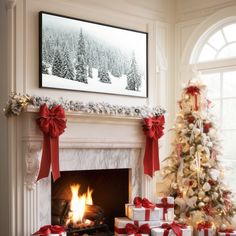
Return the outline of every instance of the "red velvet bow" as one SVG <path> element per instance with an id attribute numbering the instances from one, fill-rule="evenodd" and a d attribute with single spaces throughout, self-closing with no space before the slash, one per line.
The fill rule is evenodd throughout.
<path id="1" fill-rule="evenodd" d="M 200 94 L 200 89 L 196 86 L 190 86 L 186 88 L 186 93 L 189 94 L 193 95 L 194 96 L 196 94 Z"/>
<path id="2" fill-rule="evenodd" d="M 167 220 L 165 218 L 165 216 L 167 213 L 169 208 L 173 208 L 174 206 L 174 204 L 172 204 L 168 203 L 168 201 L 167 197 L 163 197 L 161 200 L 162 203 L 160 203 L 156 204 L 157 207 L 162 208 L 163 208 L 163 220 Z"/>
<path id="3" fill-rule="evenodd" d="M 144 224 L 140 226 L 135 225 L 130 223 L 128 223 L 127 225 L 126 223 L 125 230 L 128 235 L 135 234 L 150 234 L 151 232 L 149 224 Z"/>
<path id="4" fill-rule="evenodd" d="M 38 231 L 32 234 L 33 235 L 46 236 L 52 234 L 59 234 L 61 236 L 64 231 L 65 233 L 65 229 L 62 227 L 58 225 L 53 225 L 55 226 L 50 225 L 46 225 L 46 226 L 41 227 Z"/>
<path id="5" fill-rule="evenodd" d="M 159 156 L 158 143 L 158 139 L 165 133 L 163 132 L 164 126 L 163 128 L 165 121 L 164 116 L 158 116 L 160 117 L 145 118 L 144 121 L 144 133 L 146 136 L 146 142 L 145 153 L 143 162 L 144 166 L 144 173 L 152 177 L 154 173 L 156 170 L 160 170 Z"/>
<path id="6" fill-rule="evenodd" d="M 161 228 L 165 229 L 164 230 L 164 235 L 162 236 L 168 236 L 169 232 L 169 230 L 171 230 L 172 228 L 172 230 L 175 234 L 177 236 L 182 236 L 182 229 L 186 229 L 188 227 L 184 224 L 181 224 L 173 222 L 174 223 L 170 224 L 166 223 L 162 224 Z"/>
<path id="7" fill-rule="evenodd" d="M 37 123 L 41 131 L 43 132 L 44 136 L 43 148 L 41 164 L 39 173 L 37 181 L 43 178 L 48 176 L 50 171 L 50 165 L 52 162 L 52 170 L 53 180 L 56 181 L 60 177 L 59 162 L 59 136 L 63 133 L 66 126 L 66 122 L 64 110 L 61 106 L 57 105 L 49 109 L 46 104 L 41 105 L 39 112 L 40 117 L 37 119 Z"/>
<path id="8" fill-rule="evenodd" d="M 133 202 L 136 208 L 141 208 L 141 207 L 154 209 L 155 207 L 155 205 L 146 198 L 143 198 L 143 199 L 140 197 L 135 197 Z"/>
<path id="9" fill-rule="evenodd" d="M 197 225 L 197 229 L 198 231 L 211 228 L 212 227 L 212 223 L 210 222 L 202 222 Z"/>

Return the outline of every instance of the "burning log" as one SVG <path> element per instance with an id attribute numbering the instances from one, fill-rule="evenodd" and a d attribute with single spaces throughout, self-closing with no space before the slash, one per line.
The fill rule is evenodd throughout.
<path id="1" fill-rule="evenodd" d="M 104 211 L 100 206 L 94 205 L 86 205 L 86 209 L 85 213 L 84 218 L 90 220 L 90 221 L 94 221 L 95 224 L 100 224 L 104 219 Z"/>

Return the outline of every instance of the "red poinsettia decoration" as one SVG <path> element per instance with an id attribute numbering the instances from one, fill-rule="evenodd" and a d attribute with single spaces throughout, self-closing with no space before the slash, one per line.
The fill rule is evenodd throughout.
<path id="1" fill-rule="evenodd" d="M 207 133 L 209 132 L 209 130 L 212 126 L 213 125 L 209 122 L 207 123 L 205 123 L 204 126 L 204 132 Z"/>

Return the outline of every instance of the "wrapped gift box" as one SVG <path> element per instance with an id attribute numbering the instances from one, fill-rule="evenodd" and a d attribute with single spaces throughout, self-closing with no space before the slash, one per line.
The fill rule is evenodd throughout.
<path id="1" fill-rule="evenodd" d="M 204 228 L 206 229 L 196 230 L 196 236 L 215 236 L 216 234 L 216 230 L 212 228 Z"/>
<path id="2" fill-rule="evenodd" d="M 125 228 L 126 224 L 130 223 L 133 224 L 140 226 L 145 224 L 149 224 L 150 228 L 157 227 L 158 227 L 163 223 L 159 221 L 134 221 L 126 217 L 116 217 L 115 220 L 115 236 L 127 236 Z"/>
<path id="3" fill-rule="evenodd" d="M 42 227 L 39 230 L 31 235 L 35 236 L 39 236 L 43 235 L 48 236 L 65 236 L 68 234 L 66 233 L 64 228 L 58 225 L 46 225 Z"/>
<path id="4" fill-rule="evenodd" d="M 161 211 L 160 208 L 155 207 L 154 209 L 146 208 L 142 207 L 138 208 L 133 204 L 126 204 L 125 207 L 126 216 L 131 219 L 133 220 L 144 221 L 160 221 L 160 216 Z"/>
<path id="5" fill-rule="evenodd" d="M 166 229 L 158 227 L 159 228 L 152 228 L 151 231 L 151 236 L 164 236 L 164 232 Z M 192 228 L 191 226 L 186 226 L 188 227 L 184 229 L 180 229 L 182 230 L 182 236 L 192 236 Z M 170 229 L 168 235 L 169 236 L 176 236 L 172 229 Z"/>
<path id="6" fill-rule="evenodd" d="M 236 236 L 236 231 L 234 230 L 228 230 L 228 233 L 227 230 L 223 231 L 219 230 L 221 231 L 218 231 L 218 236 Z"/>
<path id="7" fill-rule="evenodd" d="M 174 218 L 174 198 L 172 197 L 159 197 L 157 198 L 156 207 L 158 207 L 160 210 L 160 220 L 167 221 L 172 221 Z"/>

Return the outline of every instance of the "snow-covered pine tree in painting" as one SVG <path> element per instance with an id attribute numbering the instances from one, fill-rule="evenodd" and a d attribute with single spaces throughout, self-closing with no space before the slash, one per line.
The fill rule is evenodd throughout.
<path id="1" fill-rule="evenodd" d="M 59 50 L 60 49 L 56 49 L 54 56 L 52 68 L 52 75 L 54 75 L 58 77 L 62 77 L 62 61 L 61 54 Z"/>
<path id="2" fill-rule="evenodd" d="M 135 54 L 133 53 L 131 61 L 131 63 L 129 71 L 127 75 L 127 89 L 130 90 L 139 91 L 141 84 L 142 80 L 141 82 L 141 76 L 138 71 L 137 67 L 137 63 L 135 58 Z"/>
<path id="3" fill-rule="evenodd" d="M 120 29 L 62 17 L 49 14 L 43 12 L 42 19 L 42 36 L 41 59 L 42 87 L 48 87 L 87 91 L 111 93 L 145 97 L 146 93 L 146 34 L 140 33 L 141 39 L 140 39 L 143 44 L 142 49 L 133 48 L 133 45 L 137 38 L 138 32 L 127 31 L 133 34 L 129 42 L 125 34 L 122 38 L 118 36 L 117 31 L 123 31 Z"/>
<path id="4" fill-rule="evenodd" d="M 63 50 L 62 57 L 62 78 L 67 78 L 65 79 L 73 80 L 75 79 L 75 75 L 73 66 L 70 58 L 67 46 L 65 46 Z"/>
<path id="5" fill-rule="evenodd" d="M 80 32 L 78 44 L 77 55 L 77 62 L 75 66 L 76 72 L 76 80 L 83 83 L 88 83 L 87 76 L 87 69 L 86 60 L 85 47 L 85 43 L 82 30 L 81 28 Z"/>

